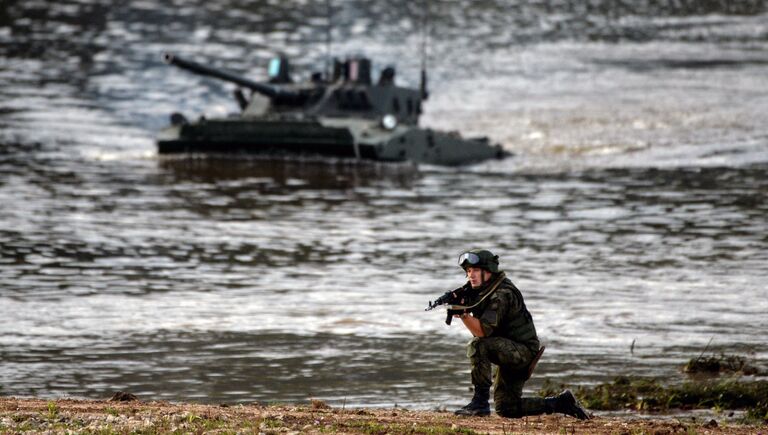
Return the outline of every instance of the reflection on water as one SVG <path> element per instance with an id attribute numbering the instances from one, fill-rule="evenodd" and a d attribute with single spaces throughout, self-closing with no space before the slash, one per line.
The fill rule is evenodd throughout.
<path id="1" fill-rule="evenodd" d="M 623 373 L 679 379 L 679 367 L 712 341 L 711 352 L 744 353 L 766 361 L 768 222 L 766 57 L 761 47 L 768 31 L 762 2 L 606 4 L 518 2 L 447 2 L 433 12 L 432 87 L 424 124 L 492 137 L 517 153 L 516 158 L 458 169 L 364 164 L 346 161 L 271 161 L 255 158 L 158 158 L 152 138 L 171 112 L 234 111 L 227 86 L 163 66 L 160 53 L 174 50 L 259 79 L 258 67 L 277 50 L 292 55 L 301 74 L 324 63 L 325 2 L 200 2 L 177 7 L 147 2 L 118 5 L 74 1 L 61 3 L 7 2 L 0 6 L 0 314 L 1 394 L 104 397 L 121 388 L 149 398 L 214 402 L 299 401 L 314 396 L 340 405 L 447 407 L 465 400 L 469 380 L 463 347 L 468 333 L 443 324 L 443 313 L 422 311 L 427 301 L 462 282 L 454 255 L 469 246 L 491 246 L 524 294 L 547 350 L 529 387 L 538 388 L 546 377 L 557 382 L 594 383 Z M 415 2 L 348 2 L 334 6 L 334 51 L 373 54 L 379 66 L 397 62 L 400 81 L 416 82 L 419 12 Z"/>
<path id="2" fill-rule="evenodd" d="M 306 187 L 323 190 L 330 189 L 344 190 L 367 186 L 383 188 L 388 185 L 408 189 L 419 176 L 417 167 L 410 164 L 397 164 L 362 162 L 346 159 L 333 160 L 295 159 L 276 160 L 250 156 L 228 157 L 224 156 L 164 157 L 159 162 L 159 167 L 173 174 L 174 178 L 170 182 L 183 182 L 187 181 L 219 184 L 231 180 L 236 183 L 248 183 L 257 178 L 266 186 L 297 190 Z"/>

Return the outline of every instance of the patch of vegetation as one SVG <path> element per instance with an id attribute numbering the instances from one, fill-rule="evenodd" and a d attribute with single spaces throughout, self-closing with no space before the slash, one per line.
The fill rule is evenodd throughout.
<path id="1" fill-rule="evenodd" d="M 311 408 L 316 410 L 323 409 L 331 409 L 331 406 L 330 406 L 325 402 L 321 400 L 317 399 L 310 399 L 311 407 Z"/>
<path id="2" fill-rule="evenodd" d="M 22 432 L 30 431 L 33 430 L 34 426 L 33 422 L 29 419 L 24 419 L 17 427 L 16 425 L 16 429 Z"/>
<path id="3" fill-rule="evenodd" d="M 375 421 L 355 421 L 347 424 L 348 427 L 353 428 L 361 433 L 370 434 L 384 434 L 389 432 L 389 426 Z"/>
<path id="4" fill-rule="evenodd" d="M 57 404 L 54 402 L 48 402 L 47 405 L 47 413 L 44 415 L 47 420 L 54 420 L 57 418 L 59 414 L 59 410 Z"/>
<path id="5" fill-rule="evenodd" d="M 582 404 L 590 410 L 616 410 L 627 409 L 643 411 L 667 411 L 673 409 L 689 410 L 694 409 L 746 410 L 748 418 L 768 422 L 768 381 L 740 382 L 732 380 L 688 382 L 678 386 L 664 386 L 654 379 L 633 379 L 626 377 L 618 377 L 613 382 L 590 387 L 578 387 L 575 392 Z M 544 396 L 553 395 L 561 389 L 555 389 L 551 383 L 546 383 L 540 394 Z"/>
<path id="6" fill-rule="evenodd" d="M 381 423 L 371 420 L 361 420 L 348 422 L 338 429 L 352 429 L 356 432 L 374 435 L 380 435 L 392 433 L 420 435 L 438 435 L 461 434 L 472 435 L 478 433 L 473 430 L 456 426 L 432 425 L 414 425 L 410 426 L 398 423 L 392 424 L 387 424 Z"/>
<path id="7" fill-rule="evenodd" d="M 279 419 L 272 417 L 263 417 L 259 422 L 259 427 L 270 428 L 280 428 L 285 426 L 285 423 Z"/>
<path id="8" fill-rule="evenodd" d="M 707 356 L 701 355 L 697 358 L 693 358 L 684 366 L 683 371 L 689 374 L 707 374 L 716 375 L 722 373 L 742 373 L 746 375 L 752 375 L 759 374 L 760 370 L 756 367 L 748 363 L 746 358 L 742 356 L 721 354 L 718 356 Z"/>

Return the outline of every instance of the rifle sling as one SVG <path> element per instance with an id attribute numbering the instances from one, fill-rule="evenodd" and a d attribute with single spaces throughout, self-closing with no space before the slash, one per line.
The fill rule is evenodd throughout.
<path id="1" fill-rule="evenodd" d="M 447 310 L 454 310 L 461 311 L 473 309 L 479 305 L 492 294 L 495 292 L 506 277 L 505 272 L 500 272 L 499 275 L 482 297 L 477 302 L 472 305 L 468 306 L 460 305 L 451 305 Z"/>

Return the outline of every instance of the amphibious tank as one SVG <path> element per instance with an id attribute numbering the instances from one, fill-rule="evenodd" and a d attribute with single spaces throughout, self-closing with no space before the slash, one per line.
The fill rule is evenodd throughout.
<path id="1" fill-rule="evenodd" d="M 159 153 L 252 153 L 272 155 L 298 155 L 325 156 L 395 162 L 406 161 L 438 165 L 460 165 L 509 156 L 507 152 L 484 137 L 464 138 L 457 132 L 444 132 L 418 126 L 423 104 L 427 98 L 426 73 L 422 70 L 420 90 L 395 85 L 395 70 L 391 67 L 384 68 L 376 82 L 372 81 L 371 61 L 363 56 L 333 61 L 333 70 L 326 74 L 315 73 L 305 82 L 293 82 L 288 60 L 282 56 L 272 59 L 268 66 L 268 81 L 259 82 L 167 53 L 163 56 L 167 63 L 196 74 L 212 77 L 237 85 L 234 95 L 240 109 L 239 113 L 219 118 L 202 117 L 192 122 L 179 113 L 171 114 L 169 126 L 160 132 L 157 142 Z"/>

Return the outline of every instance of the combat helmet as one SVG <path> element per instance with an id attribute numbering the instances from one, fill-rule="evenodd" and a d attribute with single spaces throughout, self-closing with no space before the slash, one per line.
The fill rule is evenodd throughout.
<path id="1" fill-rule="evenodd" d="M 497 274 L 499 271 L 498 264 L 499 266 L 498 256 L 487 250 L 481 249 L 474 249 L 472 250 L 466 251 L 460 255 L 458 260 L 459 266 L 466 270 L 469 267 L 476 267 L 484 269 Z"/>

